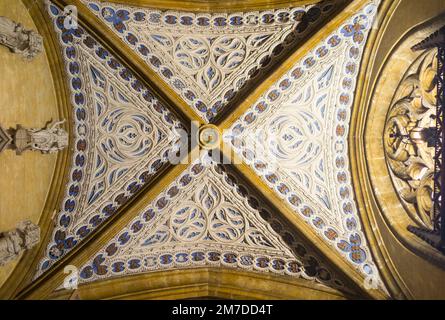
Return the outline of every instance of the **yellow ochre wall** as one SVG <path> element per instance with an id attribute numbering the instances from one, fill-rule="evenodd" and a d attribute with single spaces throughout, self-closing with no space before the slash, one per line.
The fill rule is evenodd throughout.
<path id="1" fill-rule="evenodd" d="M 57 104 L 53 82 L 46 54 L 41 54 L 31 61 L 25 61 L 18 55 L 12 53 L 6 48 L 0 45 L 0 124 L 5 128 L 15 127 L 17 123 L 29 127 L 43 127 L 48 120 L 58 118 Z M 57 155 L 44 155 L 34 152 L 26 152 L 18 157 L 12 149 L 0 153 L 0 233 L 14 228 L 19 221 L 30 220 L 34 223 L 38 223 L 47 195 L 55 167 Z M 4 16 L 21 23 L 27 29 L 37 29 L 27 9 L 20 0 L 0 0 L 0 16 Z M 18 259 L 0 268 L 0 287 L 17 264 Z"/>

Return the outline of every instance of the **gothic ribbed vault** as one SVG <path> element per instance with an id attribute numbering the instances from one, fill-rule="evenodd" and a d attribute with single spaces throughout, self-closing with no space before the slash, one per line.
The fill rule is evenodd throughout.
<path id="1" fill-rule="evenodd" d="M 17 267 L 3 289 L 9 298 L 67 298 L 74 295 L 83 298 L 109 298 L 124 296 L 144 298 L 210 296 L 241 298 L 389 298 L 392 290 L 379 265 L 381 258 L 370 244 L 375 241 L 367 236 L 370 231 L 356 198 L 349 136 L 357 89 L 364 78 L 361 69 L 374 27 L 381 23 L 375 18 L 391 7 L 379 0 L 271 1 L 242 0 L 237 3 L 161 1 L 46 0 L 37 5 L 24 1 L 40 22 L 40 30 L 45 36 L 45 49 L 56 53 L 50 57 L 60 76 L 61 107 L 67 112 L 70 146 L 55 178 L 54 187 L 60 190 L 53 201 L 54 216 L 43 218 L 45 228 L 40 248 L 24 257 L 29 267 Z M 78 277 L 67 278 L 66 267 Z"/>

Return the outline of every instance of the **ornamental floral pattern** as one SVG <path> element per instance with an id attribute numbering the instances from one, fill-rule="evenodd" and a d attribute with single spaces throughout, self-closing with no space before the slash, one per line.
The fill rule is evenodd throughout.
<path id="1" fill-rule="evenodd" d="M 169 152 L 177 147 L 178 136 L 175 131 L 184 128 L 175 118 L 134 75 L 82 28 L 66 30 L 64 26 L 64 15 L 60 9 L 48 1 L 48 10 L 59 38 L 71 95 L 74 119 L 72 135 L 74 139 L 72 165 L 63 202 L 59 212 L 55 216 L 55 228 L 45 256 L 40 262 L 36 276 L 40 275 L 108 218 L 116 213 L 117 209 L 141 189 L 167 161 Z"/>
<path id="2" fill-rule="evenodd" d="M 434 186 L 434 163 L 435 149 L 437 77 L 437 51 L 432 49 L 427 51 L 416 59 L 409 68 L 396 90 L 386 120 L 384 136 L 384 145 L 386 159 L 394 186 L 405 208 L 410 219 L 428 229 L 433 230 L 437 226 L 438 222 L 434 215 L 432 197 Z"/>
<path id="3" fill-rule="evenodd" d="M 265 182 L 302 218 L 324 239 L 338 251 L 370 281 L 383 287 L 379 274 L 366 243 L 353 195 L 350 172 L 348 166 L 348 126 L 360 62 L 367 35 L 372 25 L 379 1 L 371 1 L 346 23 L 316 46 L 314 50 L 299 61 L 279 80 L 239 119 L 235 122 L 224 138 Z"/>
<path id="4" fill-rule="evenodd" d="M 286 48 L 293 47 L 317 25 L 334 11 L 335 6 L 340 5 L 342 1 L 333 2 L 325 1 L 319 4 L 294 8 L 257 12 L 249 12 L 229 14 L 222 13 L 202 14 L 188 12 L 166 11 L 140 8 L 88 0 L 82 0 L 93 13 L 103 21 L 155 71 L 206 121 L 211 121 L 249 80 L 259 74 L 259 70 L 269 65 L 271 61 L 285 52 Z"/>
<path id="5" fill-rule="evenodd" d="M 283 222 L 274 218 L 269 209 L 232 175 L 229 168 L 213 163 L 204 152 L 201 159 L 192 164 L 125 228 L 118 234 L 80 269 L 80 284 L 107 278 L 173 268 L 194 268 L 213 266 L 236 268 L 258 272 L 268 272 L 304 278 L 346 291 L 350 290 L 344 287 L 342 280 L 321 264 L 315 255 L 311 253 L 294 232 L 290 231 Z"/>

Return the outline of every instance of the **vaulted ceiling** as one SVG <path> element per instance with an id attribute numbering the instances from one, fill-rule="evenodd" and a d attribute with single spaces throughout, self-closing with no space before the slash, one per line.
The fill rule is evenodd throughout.
<path id="1" fill-rule="evenodd" d="M 192 269 L 231 273 L 232 278 L 246 274 L 266 281 L 279 281 L 315 292 L 318 298 L 336 297 L 387 298 L 388 294 L 367 239 L 355 196 L 349 154 L 348 135 L 361 63 L 368 37 L 379 9 L 380 0 L 332 1 L 289 1 L 245 2 L 241 7 L 210 2 L 209 6 L 143 1 L 55 0 L 44 2 L 45 22 L 50 28 L 63 70 L 70 120 L 70 149 L 59 205 L 30 273 L 18 297 L 42 298 L 65 291 L 63 268 L 70 264 L 79 269 L 79 285 L 82 290 L 103 284 L 111 297 L 117 284 L 138 276 L 165 277 Z M 217 146 L 211 150 L 198 146 L 186 152 L 186 161 L 176 164 L 169 161 L 180 145 L 178 132 L 185 132 L 192 138 L 199 128 L 210 128 L 222 136 Z M 73 28 L 63 8 L 75 4 L 80 24 Z M 222 153 L 225 163 L 218 163 L 213 156 Z"/>

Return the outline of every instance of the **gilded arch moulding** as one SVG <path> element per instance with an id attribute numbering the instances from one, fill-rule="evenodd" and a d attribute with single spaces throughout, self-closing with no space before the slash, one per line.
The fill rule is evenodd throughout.
<path id="1" fill-rule="evenodd" d="M 213 268 L 208 268 L 161 271 L 117 278 L 86 285 L 80 285 L 77 290 L 63 290 L 55 291 L 49 298 L 54 299 L 78 299 L 82 300 L 99 299 L 196 299 L 204 297 L 215 297 L 225 299 L 308 299 L 341 300 L 349 298 L 339 291 L 314 283 L 309 283 L 303 280 L 287 278 L 279 275 L 262 274 L 245 271 L 235 271 L 228 268 Z M 131 293 L 127 290 L 132 287 Z"/>
<path id="2" fill-rule="evenodd" d="M 178 0 L 105 0 L 98 0 L 101 2 L 109 2 L 117 4 L 122 4 L 140 7 L 148 7 L 154 9 L 168 9 L 184 11 L 190 10 L 196 12 L 206 12 L 219 11 L 230 12 L 250 10 L 262 10 L 284 8 L 295 6 L 301 6 L 315 3 L 318 1 L 310 0 L 233 0 L 229 1 L 209 0 L 190 0 L 186 1 Z"/>
<path id="3" fill-rule="evenodd" d="M 361 83 L 358 88 L 352 118 L 351 133 L 349 137 L 354 186 L 358 201 L 365 230 L 380 271 L 394 298 L 413 298 L 417 295 L 411 291 L 412 280 L 407 281 L 406 276 L 410 274 L 408 268 L 399 271 L 400 263 L 412 262 L 440 272 L 440 265 L 444 266 L 444 257 L 408 231 L 406 227 L 414 222 L 407 213 L 406 208 L 401 202 L 390 176 L 390 170 L 385 160 L 383 135 L 389 107 L 394 104 L 393 99 L 397 88 L 406 77 L 407 71 L 423 53 L 423 58 L 429 53 L 411 51 L 412 45 L 421 40 L 440 27 L 444 17 L 437 17 L 414 27 L 420 20 L 417 16 L 411 30 L 398 36 L 398 41 L 388 40 L 394 35 L 388 36 L 387 28 L 396 12 L 403 6 L 402 1 L 386 2 L 386 15 L 382 17 L 369 42 L 361 70 Z M 394 248 L 400 248 L 403 252 L 397 253 Z M 425 61 L 420 57 L 418 64 Z"/>

